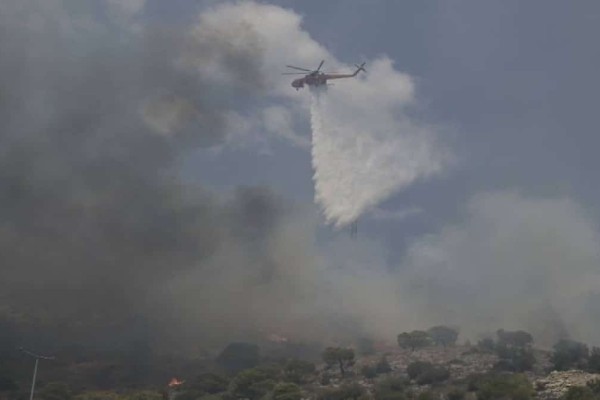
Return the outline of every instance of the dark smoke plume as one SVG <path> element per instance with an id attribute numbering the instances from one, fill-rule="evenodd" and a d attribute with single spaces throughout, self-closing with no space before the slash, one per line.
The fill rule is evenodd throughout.
<path id="1" fill-rule="evenodd" d="M 256 249 L 279 219 L 281 204 L 267 189 L 242 188 L 229 199 L 218 198 L 200 189 L 185 187 L 177 180 L 176 161 L 188 149 L 217 145 L 225 141 L 227 112 L 236 105 L 234 100 L 260 92 L 260 53 L 250 35 L 245 46 L 227 46 L 227 38 L 205 38 L 197 34 L 149 26 L 136 33 L 120 28 L 117 32 L 91 21 L 95 16 L 73 14 L 63 2 L 26 0 L 0 4 L 0 251 L 3 255 L 0 270 L 0 292 L 6 313 L 58 331 L 68 330 L 72 335 L 127 330 L 131 321 L 142 327 L 157 314 L 155 293 L 174 275 L 197 268 L 221 246 L 225 237 L 235 233 L 238 241 Z M 204 63 L 217 64 L 227 80 L 216 81 L 200 72 Z"/>

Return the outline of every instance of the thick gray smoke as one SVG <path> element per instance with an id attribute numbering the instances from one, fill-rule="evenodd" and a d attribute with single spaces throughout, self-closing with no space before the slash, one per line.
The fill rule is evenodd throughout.
<path id="1" fill-rule="evenodd" d="M 541 344 L 551 346 L 558 338 L 569 336 L 596 344 L 600 343 L 598 332 L 600 309 L 597 302 L 600 285 L 598 266 L 600 262 L 599 242 L 600 236 L 597 225 L 579 204 L 568 198 L 543 198 L 531 197 L 508 191 L 481 194 L 473 197 L 468 205 L 466 218 L 461 223 L 447 227 L 436 234 L 414 241 L 407 258 L 403 278 L 407 283 L 403 292 L 418 311 L 428 319 L 454 323 L 463 327 L 464 333 L 472 335 L 499 327 L 530 330 Z"/>
<path id="2" fill-rule="evenodd" d="M 369 333 L 392 341 L 397 332 L 444 323 L 463 325 L 466 334 L 499 328 L 529 328 L 527 321 L 538 321 L 563 332 L 565 326 L 574 337 L 597 342 L 598 230 L 574 201 L 527 198 L 512 194 L 495 193 L 474 198 L 464 222 L 416 240 L 401 268 L 389 271 L 383 246 L 365 239 L 355 242 L 341 236 L 327 243 L 315 243 L 318 213 L 289 203 L 267 188 L 245 187 L 224 195 L 185 185 L 178 179 L 177 162 L 190 149 L 223 145 L 235 131 L 243 106 L 264 92 L 280 94 L 291 87 L 266 87 L 265 77 L 273 76 L 285 62 L 276 54 L 289 49 L 290 37 L 308 60 L 324 56 L 324 50 L 300 28 L 300 17 L 286 9 L 249 2 L 227 4 L 201 14 L 193 24 L 176 29 L 135 24 L 132 30 L 121 23 L 139 8 L 128 8 L 114 21 L 84 1 L 24 0 L 0 3 L 0 241 L 0 296 L 2 317 L 39 326 L 71 342 L 107 344 L 143 333 L 163 343 L 180 340 L 183 347 L 280 334 L 295 339 L 334 341 Z M 372 81 L 351 81 L 335 87 L 349 111 L 333 108 L 329 116 L 357 138 L 342 112 L 356 113 L 362 99 L 384 114 L 365 112 L 361 130 L 374 115 L 378 133 L 370 158 L 390 139 L 391 149 L 400 153 L 398 160 L 390 154 L 353 176 L 346 188 L 373 188 L 368 172 L 381 173 L 383 184 L 349 209 L 333 207 L 330 219 L 346 222 L 405 184 L 439 171 L 445 159 L 429 130 L 396 124 L 395 107 L 412 99 L 412 86 L 383 59 L 370 69 Z M 343 131 L 316 144 L 316 167 L 338 185 L 354 167 L 369 160 L 349 152 L 331 151 L 344 159 L 335 165 L 325 151 L 342 141 Z M 262 110 L 269 130 L 288 129 L 295 112 L 283 105 Z M 381 160 L 390 160 L 391 169 L 379 172 Z M 335 190 L 325 200 L 338 205 Z M 356 105 L 346 90 L 358 92 Z M 305 146 L 291 131 L 285 134 Z"/>
<path id="3" fill-rule="evenodd" d="M 250 32 L 245 42 L 229 47 L 230 37 L 206 37 L 199 26 L 196 31 L 177 31 L 151 26 L 135 32 L 109 24 L 99 24 L 88 3 L 39 0 L 27 0 L 0 4 L 0 148 L 0 252 L 4 255 L 0 275 L 2 302 L 11 312 L 56 325 L 105 330 L 126 325 L 129 320 L 144 320 L 157 313 L 146 308 L 166 281 L 183 271 L 199 267 L 227 237 L 252 248 L 260 249 L 260 239 L 277 226 L 282 208 L 275 196 L 265 189 L 242 189 L 230 199 L 221 199 L 197 189 L 183 187 L 176 178 L 175 163 L 186 149 L 223 143 L 227 132 L 227 115 L 234 100 L 260 91 L 260 52 Z M 217 63 L 221 71 L 218 81 L 201 69 Z"/>
<path id="4" fill-rule="evenodd" d="M 190 148 L 217 146 L 227 141 L 231 113 L 263 89 L 263 45 L 248 23 L 229 24 L 225 33 L 212 28 L 210 14 L 202 14 L 192 26 L 178 30 L 143 25 L 129 31 L 117 22 L 99 23 L 86 3 L 28 0 L 0 5 L 0 118 L 2 122 L 0 160 L 0 250 L 3 255 L 0 279 L 4 315 L 33 324 L 68 341 L 109 346 L 140 334 L 168 343 L 168 337 L 184 346 L 218 343 L 232 339 L 264 337 L 273 332 L 299 339 L 342 339 L 397 322 L 388 314 L 396 305 L 393 283 L 386 282 L 380 248 L 337 243 L 332 250 L 337 256 L 324 257 L 314 242 L 317 214 L 291 205 L 266 188 L 241 188 L 229 195 L 209 193 L 201 188 L 185 186 L 177 177 L 177 160 Z M 346 251 L 352 247 L 354 263 L 345 262 Z M 363 268 L 373 257 L 378 260 L 371 269 Z M 382 288 L 386 288 L 380 296 L 368 295 Z"/>

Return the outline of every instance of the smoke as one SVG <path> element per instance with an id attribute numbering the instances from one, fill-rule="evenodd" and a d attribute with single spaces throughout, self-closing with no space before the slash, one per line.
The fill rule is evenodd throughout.
<path id="1" fill-rule="evenodd" d="M 43 347 L 67 342 L 115 348 L 140 337 L 164 348 L 172 341 L 185 348 L 278 334 L 297 340 L 347 340 L 364 332 L 387 330 L 397 322 L 395 283 L 388 281 L 380 247 L 372 243 L 352 244 L 343 240 L 322 246 L 314 242 L 319 222 L 316 211 L 289 202 L 266 187 L 239 188 L 231 193 L 212 193 L 203 188 L 184 184 L 178 177 L 178 161 L 191 149 L 227 146 L 235 128 L 230 116 L 242 115 L 248 104 L 270 92 L 265 86 L 265 68 L 270 50 L 254 24 L 235 20 L 222 24 L 223 13 L 261 6 L 248 2 L 206 10 L 190 26 L 173 27 L 142 25 L 136 30 L 99 22 L 96 9 L 54 0 L 30 0 L 0 5 L 0 119 L 3 125 L 0 135 L 0 229 L 2 316 L 43 335 L 18 334 L 9 346 L 43 341 Z M 285 109 L 271 107 L 260 113 L 270 130 L 288 129 L 292 116 Z M 272 22 L 297 20 L 294 15 L 275 6 L 263 6 L 273 15 Z M 128 12 L 139 14 L 142 2 L 132 2 Z M 113 8 L 99 8 L 112 16 Z"/>
<path id="2" fill-rule="evenodd" d="M 176 341 L 183 349 L 279 335 L 295 340 L 348 341 L 363 334 L 392 340 L 398 332 L 443 323 L 462 325 L 466 334 L 497 328 L 553 326 L 581 339 L 597 341 L 598 229 L 573 200 L 528 198 L 508 192 L 475 196 L 463 221 L 414 242 L 403 264 L 394 269 L 387 265 L 385 247 L 365 238 L 357 242 L 344 237 L 316 242 L 320 218 L 312 207 L 295 204 L 266 187 L 242 187 L 226 193 L 215 193 L 179 180 L 178 161 L 192 149 L 228 146 L 247 113 L 254 111 L 268 132 L 280 131 L 302 148 L 307 143 L 293 131 L 293 120 L 304 113 L 310 97 L 291 97 L 289 83 L 268 85 L 283 63 L 280 48 L 288 59 L 317 60 L 328 53 L 300 28 L 300 17 L 287 9 L 249 2 L 221 5 L 203 12 L 189 25 L 173 28 L 143 25 L 134 31 L 100 23 L 91 11 L 66 1 L 29 0 L 0 4 L 0 231 L 2 316 L 44 334 L 48 341 L 115 347 L 131 339 L 149 337 L 158 348 Z M 408 117 L 404 111 L 414 98 L 410 78 L 394 70 L 390 60 L 381 58 L 370 63 L 369 76 L 343 82 L 313 98 L 313 150 L 317 197 L 329 220 L 340 227 L 411 182 L 442 172 L 447 157 L 436 139 L 435 130 Z M 286 99 L 275 106 L 249 107 L 266 99 Z M 31 335 L 5 335 L 23 344 Z M 134 1 L 128 11 L 137 15 L 141 2 Z M 417 209 L 396 215 L 398 219 L 421 210 Z"/>
<path id="3" fill-rule="evenodd" d="M 600 340 L 597 332 L 600 320 L 597 300 L 600 277 L 597 267 L 600 261 L 598 246 L 600 235 L 598 228 L 580 205 L 568 198 L 543 198 L 529 197 L 513 192 L 492 192 L 474 196 L 469 203 L 466 217 L 462 223 L 446 227 L 436 234 L 417 240 L 411 247 L 404 266 L 403 279 L 411 284 L 403 285 L 403 294 L 412 300 L 413 307 L 429 319 L 460 325 L 468 336 L 500 327 L 530 330 L 541 344 L 552 346 L 558 338 L 569 335 L 576 339 L 598 344 Z"/>
<path id="4" fill-rule="evenodd" d="M 72 336 L 111 338 L 105 332 L 132 329 L 132 325 L 158 318 L 159 313 L 147 307 L 154 302 L 156 289 L 180 272 L 199 267 L 217 248 L 222 239 L 224 225 L 252 231 L 242 239 L 252 242 L 254 235 L 265 235 L 278 216 L 274 194 L 240 191 L 228 203 L 200 188 L 184 187 L 177 177 L 177 160 L 190 149 L 226 144 L 229 114 L 237 100 L 261 94 L 261 79 L 246 80 L 246 76 L 260 77 L 261 52 L 247 27 L 245 39 L 229 46 L 230 37 L 207 36 L 201 23 L 176 30 L 151 25 L 134 32 L 98 22 L 100 9 L 68 2 L 28 0 L 2 3 L 0 7 L 0 119 L 2 123 L 0 161 L 0 250 L 3 255 L 0 282 L 3 303 L 10 315 L 60 331 L 69 325 Z M 207 72 L 217 63 L 222 73 L 216 77 Z"/>

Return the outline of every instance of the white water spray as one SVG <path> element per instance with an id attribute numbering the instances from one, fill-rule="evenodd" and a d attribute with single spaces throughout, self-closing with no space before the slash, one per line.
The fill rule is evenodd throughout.
<path id="1" fill-rule="evenodd" d="M 327 222 L 339 228 L 354 222 L 364 213 L 399 190 L 409 185 L 418 178 L 428 176 L 441 170 L 443 157 L 435 150 L 433 136 L 428 130 L 414 125 L 407 118 L 403 118 L 390 106 L 357 101 L 357 94 L 337 89 L 311 89 L 312 165 L 314 170 L 315 200 L 321 207 Z"/>

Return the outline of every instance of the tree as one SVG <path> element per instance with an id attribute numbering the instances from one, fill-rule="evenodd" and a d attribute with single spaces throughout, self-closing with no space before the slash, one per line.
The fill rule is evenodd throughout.
<path id="1" fill-rule="evenodd" d="M 302 392 L 299 386 L 293 383 L 278 383 L 273 389 L 271 396 L 271 400 L 301 400 L 302 396 Z"/>
<path id="2" fill-rule="evenodd" d="M 339 367 L 341 375 L 344 376 L 345 374 L 345 369 L 349 366 L 353 365 L 355 356 L 353 350 L 349 348 L 331 347 L 327 347 L 322 354 L 322 358 L 325 363 L 329 366 L 337 364 Z"/>
<path id="3" fill-rule="evenodd" d="M 260 361 L 259 347 L 253 344 L 241 342 L 229 344 L 221 353 L 215 361 L 228 372 L 231 373 L 236 373 L 245 369 L 254 368 Z"/>
<path id="4" fill-rule="evenodd" d="M 301 360 L 293 359 L 286 362 L 283 369 L 285 379 L 291 382 L 299 384 L 303 384 L 308 382 L 312 378 L 313 378 L 316 372 L 316 368 L 315 364 L 307 361 Z"/>
<path id="5" fill-rule="evenodd" d="M 207 372 L 199 375 L 199 376 L 189 383 L 189 388 L 202 394 L 214 394 L 226 391 L 230 382 L 224 377 L 215 373 Z"/>
<path id="6" fill-rule="evenodd" d="M 551 361 L 555 370 L 566 370 L 572 368 L 581 368 L 585 363 L 589 355 L 589 348 L 584 344 L 579 342 L 563 339 L 554 345 L 554 352 L 551 357 Z"/>
<path id="7" fill-rule="evenodd" d="M 417 348 L 425 347 L 429 345 L 431 340 L 427 333 L 428 332 L 416 330 L 411 332 L 404 332 L 398 335 L 397 339 L 398 345 L 402 348 L 409 348 L 412 352 Z"/>
<path id="8" fill-rule="evenodd" d="M 503 344 L 509 346 L 520 347 L 524 347 L 533 344 L 533 339 L 532 335 L 527 332 L 521 330 L 513 331 L 507 331 L 500 329 L 496 332 L 498 339 L 498 343 Z"/>
<path id="9" fill-rule="evenodd" d="M 232 381 L 230 387 L 231 394 L 238 398 L 246 398 L 252 400 L 259 399 L 268 393 L 273 389 L 278 378 L 274 370 L 266 368 L 252 368 L 240 372 Z"/>
<path id="10" fill-rule="evenodd" d="M 593 347 L 590 354 L 588 362 L 588 371 L 594 373 L 600 373 L 600 348 L 596 347 Z"/>
<path id="11" fill-rule="evenodd" d="M 458 337 L 458 330 L 445 326 L 435 326 L 429 329 L 427 332 L 432 341 L 437 345 L 441 345 L 445 347 L 450 346 L 455 344 Z"/>

